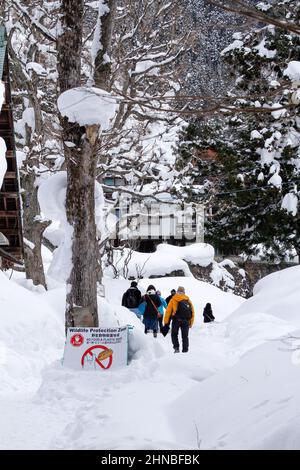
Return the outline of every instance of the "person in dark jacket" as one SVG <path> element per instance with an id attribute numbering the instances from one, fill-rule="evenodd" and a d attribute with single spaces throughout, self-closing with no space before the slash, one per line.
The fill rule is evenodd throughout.
<path id="1" fill-rule="evenodd" d="M 149 330 L 153 330 L 153 336 L 157 338 L 158 326 L 159 308 L 161 305 L 161 301 L 159 296 L 157 295 L 155 287 L 153 285 L 149 285 L 146 292 L 145 296 L 142 298 L 145 303 L 145 308 L 144 313 L 143 322 L 145 326 L 145 334 L 147 334 Z"/>
<path id="2" fill-rule="evenodd" d="M 168 305 L 173 296 L 176 294 L 176 290 L 174 289 L 171 290 L 171 295 L 168 296 L 165 300 L 167 304 Z"/>
<path id="3" fill-rule="evenodd" d="M 204 309 L 203 313 L 204 319 L 204 323 L 206 323 L 213 322 L 215 319 L 214 314 L 213 316 L 212 308 L 210 303 L 207 303 Z"/>
<path id="4" fill-rule="evenodd" d="M 161 304 L 158 308 L 159 316 L 158 315 L 158 320 L 160 332 L 162 331 L 163 324 L 163 320 L 164 312 L 167 307 L 167 303 L 165 299 L 162 297 L 161 293 L 162 292 L 158 290 L 156 293 L 159 297 L 161 302 Z"/>
<path id="5" fill-rule="evenodd" d="M 130 310 L 138 316 L 139 316 L 139 312 L 138 308 L 141 302 L 142 296 L 140 291 L 137 286 L 137 282 L 132 280 L 130 288 L 123 294 L 122 301 L 122 305 Z"/>

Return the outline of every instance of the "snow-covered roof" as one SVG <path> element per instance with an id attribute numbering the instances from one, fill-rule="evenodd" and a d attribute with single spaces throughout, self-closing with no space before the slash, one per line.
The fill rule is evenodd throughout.
<path id="1" fill-rule="evenodd" d="M 3 74 L 4 63 L 6 48 L 7 42 L 6 35 L 6 31 L 4 26 L 0 26 L 0 79 L 2 78 Z"/>

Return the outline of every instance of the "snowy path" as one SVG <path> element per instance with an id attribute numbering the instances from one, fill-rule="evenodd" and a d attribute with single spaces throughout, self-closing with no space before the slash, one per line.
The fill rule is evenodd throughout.
<path id="1" fill-rule="evenodd" d="M 167 412 L 172 402 L 195 385 L 217 371 L 234 363 L 235 359 L 225 337 L 225 327 L 221 324 L 203 326 L 201 333 L 191 330 L 191 353 L 175 355 L 172 351 L 170 337 L 154 339 L 149 335 L 146 340 L 156 349 L 158 357 L 149 363 L 145 360 L 136 360 L 124 371 L 108 375 L 85 372 L 85 380 L 81 380 L 83 374 L 63 369 L 58 363 L 46 371 L 41 388 L 32 398 L 0 401 L 0 413 L 6 425 L 0 436 L 0 448 L 5 449 L 16 448 L 16 442 L 19 449 L 75 448 L 144 448 L 186 448 L 175 440 L 167 418 Z M 190 445 L 195 448 L 196 441 Z"/>

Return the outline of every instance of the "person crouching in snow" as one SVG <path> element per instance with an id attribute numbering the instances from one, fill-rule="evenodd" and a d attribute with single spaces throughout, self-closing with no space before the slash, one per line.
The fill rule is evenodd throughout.
<path id="1" fill-rule="evenodd" d="M 153 330 L 153 336 L 157 338 L 158 324 L 159 310 L 158 310 L 161 305 L 161 301 L 159 296 L 157 295 L 155 287 L 153 285 L 149 285 L 146 292 L 145 296 L 142 298 L 145 303 L 145 308 L 144 313 L 143 322 L 145 326 L 145 334 L 147 334 L 149 330 Z"/>
<path id="2" fill-rule="evenodd" d="M 185 295 L 185 288 L 181 286 L 177 288 L 177 292 L 170 301 L 166 310 L 164 317 L 164 325 L 169 324 L 172 319 L 171 337 L 174 350 L 175 354 L 179 352 L 179 342 L 178 338 L 179 330 L 181 330 L 182 344 L 182 352 L 188 352 L 189 346 L 189 328 L 191 328 L 194 322 L 195 313 L 194 312 L 194 307 L 188 296 Z"/>
<path id="3" fill-rule="evenodd" d="M 205 307 L 203 312 L 204 322 L 205 323 L 213 322 L 215 319 L 215 318 L 213 314 L 212 308 L 210 303 L 207 303 Z"/>
<path id="4" fill-rule="evenodd" d="M 167 308 L 167 304 L 166 300 L 162 297 L 161 293 L 162 292 L 158 290 L 156 293 L 159 297 L 161 302 L 161 304 L 158 308 L 159 315 L 158 316 L 158 320 L 160 331 L 161 332 L 163 324 L 163 319 L 165 308 Z"/>

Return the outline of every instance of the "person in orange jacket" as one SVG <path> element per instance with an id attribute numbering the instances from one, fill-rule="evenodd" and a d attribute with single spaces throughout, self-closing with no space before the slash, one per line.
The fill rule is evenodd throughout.
<path id="1" fill-rule="evenodd" d="M 172 319 L 171 337 L 174 350 L 175 354 L 179 352 L 179 342 L 178 338 L 179 330 L 181 330 L 182 342 L 182 352 L 188 352 L 189 346 L 189 329 L 193 326 L 195 314 L 193 305 L 189 298 L 185 293 L 185 287 L 179 286 L 175 295 L 171 299 L 165 312 L 164 319 L 164 325 L 169 324 Z"/>

